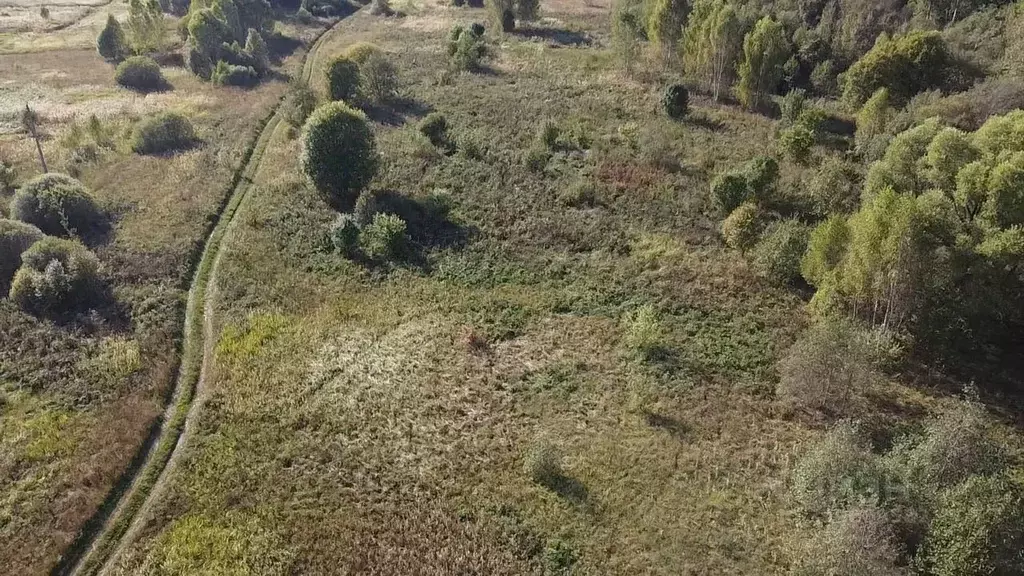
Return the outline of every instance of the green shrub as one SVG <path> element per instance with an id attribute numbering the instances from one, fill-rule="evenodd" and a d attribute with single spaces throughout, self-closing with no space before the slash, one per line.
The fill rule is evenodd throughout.
<path id="1" fill-rule="evenodd" d="M 745 202 L 738 207 L 722 222 L 721 231 L 726 245 L 733 249 L 738 250 L 744 253 L 751 249 L 759 239 L 762 227 L 760 212 L 756 204 L 749 202 Z"/>
<path id="2" fill-rule="evenodd" d="M 427 115 L 419 124 L 418 128 L 421 133 L 428 138 L 433 145 L 448 151 L 452 150 L 453 146 L 449 131 L 449 126 L 446 118 L 442 113 L 434 112 Z"/>
<path id="3" fill-rule="evenodd" d="M 359 245 L 363 253 L 370 259 L 382 261 L 398 260 L 405 254 L 408 242 L 406 222 L 396 215 L 383 213 L 377 213 L 370 224 L 364 227 L 359 235 Z"/>
<path id="4" fill-rule="evenodd" d="M 251 67 L 255 69 L 254 58 L 236 41 L 222 44 L 219 51 L 219 59 L 229 65 L 244 67 Z"/>
<path id="5" fill-rule="evenodd" d="M 793 125 L 804 110 L 806 99 L 806 91 L 800 88 L 791 90 L 784 96 L 780 99 L 779 103 L 782 122 L 786 125 Z"/>
<path id="6" fill-rule="evenodd" d="M 356 224 L 361 228 L 366 226 L 372 223 L 375 216 L 380 213 L 388 212 L 384 192 L 374 189 L 363 191 L 359 196 L 352 211 L 352 216 Z"/>
<path id="7" fill-rule="evenodd" d="M 531 480 L 541 485 L 548 487 L 556 486 L 559 481 L 563 476 L 562 463 L 562 457 L 557 447 L 552 442 L 542 439 L 535 442 L 525 454 L 524 463 L 524 471 Z"/>
<path id="8" fill-rule="evenodd" d="M 373 55 L 383 55 L 383 51 L 377 46 L 369 42 L 362 41 L 352 44 L 343 51 L 343 56 L 361 66 Z"/>
<path id="9" fill-rule="evenodd" d="M 246 87 L 254 86 L 258 81 L 258 75 L 255 69 L 249 66 L 234 65 L 221 60 L 216 65 L 211 74 L 211 80 L 214 84 L 227 86 Z"/>
<path id="10" fill-rule="evenodd" d="M 779 176 L 779 166 L 775 159 L 764 156 L 759 156 L 751 160 L 744 165 L 743 169 L 752 197 L 759 202 L 763 203 L 771 199 L 774 193 L 774 188 Z"/>
<path id="11" fill-rule="evenodd" d="M 103 29 L 97 39 L 97 49 L 99 54 L 107 61 L 119 62 L 125 59 L 130 53 L 130 48 L 124 31 L 120 24 L 112 14 L 108 14 L 108 19 Z"/>
<path id="12" fill-rule="evenodd" d="M 17 175 L 13 166 L 7 161 L 1 158 L 0 159 L 0 194 L 6 194 L 13 190 Z"/>
<path id="13" fill-rule="evenodd" d="M 542 123 L 537 135 L 537 140 L 540 145 L 549 150 L 553 150 L 558 146 L 558 142 L 560 135 L 560 130 L 557 124 L 550 120 L 544 120 Z"/>
<path id="14" fill-rule="evenodd" d="M 183 59 L 186 68 L 199 78 L 206 80 L 210 80 L 213 70 L 213 64 L 208 56 L 201 51 L 192 41 L 188 41 L 183 48 Z"/>
<path id="15" fill-rule="evenodd" d="M 777 284 L 787 284 L 800 278 L 800 264 L 807 247 L 808 231 L 806 226 L 795 220 L 783 220 L 768 227 L 764 236 L 751 252 L 751 265 L 757 274 Z"/>
<path id="16" fill-rule="evenodd" d="M 652 305 L 644 305 L 623 317 L 624 335 L 624 342 L 627 348 L 641 361 L 649 361 L 656 360 L 665 354 L 665 348 L 664 331 L 658 313 Z"/>
<path id="17" fill-rule="evenodd" d="M 101 224 L 101 214 L 92 197 L 81 182 L 67 175 L 58 173 L 49 173 L 38 176 L 27 182 L 17 191 L 11 201 L 10 210 L 12 218 L 34 225 L 46 234 L 60 236 L 80 235 L 92 230 Z"/>
<path id="18" fill-rule="evenodd" d="M 474 22 L 470 27 L 470 32 L 475 36 L 479 38 L 485 34 L 485 27 L 482 23 Z"/>
<path id="19" fill-rule="evenodd" d="M 750 190 L 745 175 L 734 171 L 721 174 L 712 181 L 711 191 L 719 211 L 725 214 L 729 214 L 751 198 Z"/>
<path id="20" fill-rule="evenodd" d="M 811 149 L 814 143 L 814 133 L 802 124 L 796 124 L 780 132 L 779 141 L 784 152 L 797 163 L 805 164 L 810 156 Z"/>
<path id="21" fill-rule="evenodd" d="M 917 561 L 927 574 L 938 576 L 971 576 L 1024 574 L 1024 524 L 1020 523 L 1024 515 L 1024 491 L 1019 483 L 999 477 L 975 476 L 941 494 L 938 510 L 930 526 Z"/>
<path id="22" fill-rule="evenodd" d="M 330 62 L 326 73 L 329 96 L 334 101 L 342 100 L 348 101 L 358 94 L 360 83 L 360 73 L 358 64 L 346 57 L 340 56 Z"/>
<path id="23" fill-rule="evenodd" d="M 665 91 L 662 97 L 662 106 L 668 116 L 673 119 L 678 120 L 683 119 L 688 112 L 689 94 L 685 86 L 678 84 L 671 84 Z"/>
<path id="24" fill-rule="evenodd" d="M 885 510 L 870 504 L 856 506 L 844 511 L 823 529 L 819 530 L 804 549 L 791 571 L 792 576 L 909 576 L 910 572 L 905 566 L 904 551 L 897 538 L 896 531 Z"/>
<path id="25" fill-rule="evenodd" d="M 792 484 L 793 497 L 805 513 L 818 516 L 824 516 L 859 502 L 875 500 L 883 493 L 885 486 L 884 473 L 857 425 L 849 421 L 841 421 L 818 440 L 796 461 L 793 471 Z"/>
<path id="26" fill-rule="evenodd" d="M 360 192 L 367 186 L 377 172 L 378 162 L 375 140 L 365 115 L 342 102 L 332 102 L 317 108 L 310 116 L 303 129 L 302 169 L 318 192 L 333 206 L 342 211 L 348 211 L 353 208 Z"/>
<path id="27" fill-rule="evenodd" d="M 27 313 L 50 317 L 57 317 L 67 312 L 80 309 L 92 303 L 100 285 L 98 259 L 82 245 L 76 241 L 47 237 L 37 242 L 21 255 L 23 264 L 16 274 L 11 284 L 10 299 Z"/>
<path id="28" fill-rule="evenodd" d="M 780 378 L 776 390 L 777 397 L 788 404 L 802 408 L 838 413 L 846 411 L 857 396 L 866 391 L 879 376 L 874 368 L 874 358 L 862 335 L 863 330 L 852 321 L 836 318 L 825 318 L 816 323 L 805 332 L 786 353 L 779 365 Z"/>
<path id="29" fill-rule="evenodd" d="M 159 66 L 153 59 L 146 56 L 132 56 L 119 64 L 115 71 L 115 80 L 118 84 L 127 88 L 143 92 L 159 90 L 165 87 L 166 83 Z"/>
<path id="30" fill-rule="evenodd" d="M 299 78 L 295 78 L 291 83 L 288 91 L 282 104 L 282 111 L 284 115 L 284 119 L 291 125 L 298 128 L 304 124 L 309 116 L 316 109 L 317 103 L 316 95 L 306 82 Z"/>
<path id="31" fill-rule="evenodd" d="M 479 68 L 481 60 L 487 55 L 486 46 L 481 35 L 477 34 L 471 30 L 467 30 L 460 26 L 455 26 L 450 32 L 448 42 L 448 48 L 449 61 L 452 67 L 457 70 L 475 70 Z"/>
<path id="32" fill-rule="evenodd" d="M 16 271 L 21 265 L 21 255 L 32 245 L 43 238 L 43 233 L 35 226 L 19 221 L 0 218 L 0 297 L 8 293 L 10 283 Z"/>
<path id="33" fill-rule="evenodd" d="M 356 254 L 359 246 L 359 242 L 360 228 L 355 218 L 349 214 L 339 214 L 332 227 L 330 233 L 331 242 L 338 251 L 347 257 L 351 257 Z"/>
<path id="34" fill-rule="evenodd" d="M 164 112 L 146 118 L 139 122 L 133 130 L 130 141 L 133 152 L 140 154 L 161 154 L 188 149 L 196 143 L 196 137 L 194 129 L 188 118 L 178 113 L 172 112 Z"/>

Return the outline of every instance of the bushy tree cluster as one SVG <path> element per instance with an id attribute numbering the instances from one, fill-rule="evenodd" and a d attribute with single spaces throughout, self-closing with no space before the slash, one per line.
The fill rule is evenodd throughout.
<path id="1" fill-rule="evenodd" d="M 734 6 L 725 0 L 696 0 L 685 33 L 683 52 L 684 66 L 688 73 L 698 78 L 711 92 L 714 99 L 718 100 L 733 82 L 735 74 L 736 63 L 741 53 L 743 33 L 740 19 Z"/>
<path id="2" fill-rule="evenodd" d="M 846 420 L 837 424 L 798 459 L 793 472 L 793 496 L 806 514 L 829 520 L 827 526 L 813 538 L 795 564 L 793 574 L 813 576 L 832 574 L 903 574 L 918 573 L 941 576 L 1019 573 L 1024 567 L 1020 551 L 1024 545 L 1024 532 L 1018 520 L 1024 512 L 1024 485 L 1008 473 L 1012 463 L 1000 445 L 988 415 L 970 395 L 927 421 L 921 432 L 903 437 L 884 455 L 874 453 L 859 426 Z"/>
<path id="3" fill-rule="evenodd" d="M 189 13 L 182 19 L 185 41 L 183 52 L 186 64 L 195 75 L 223 84 L 249 87 L 270 71 L 270 56 L 264 36 L 269 33 L 271 21 L 270 4 L 265 0 L 195 0 L 190 4 Z"/>
<path id="4" fill-rule="evenodd" d="M 21 255 L 22 263 L 11 283 L 9 298 L 23 310 L 34 315 L 58 318 L 70 312 L 83 309 L 93 303 L 101 287 L 98 259 L 78 241 L 51 237 L 46 237 L 35 243 Z"/>
<path id="5" fill-rule="evenodd" d="M 904 103 L 917 93 L 934 88 L 944 88 L 964 85 L 966 73 L 964 68 L 947 49 L 940 33 L 936 32 L 914 32 L 890 39 L 882 38 L 866 55 L 851 66 L 844 76 L 843 99 L 857 107 L 863 103 L 879 89 L 886 88 L 893 101 Z"/>
<path id="6" fill-rule="evenodd" d="M 944 324 L 972 328 L 977 339 L 1006 331 L 1024 321 L 1021 315 L 1021 265 L 1024 218 L 1024 111 L 993 117 L 973 134 L 930 121 L 897 135 L 868 173 L 861 208 L 846 220 L 826 220 L 812 236 L 804 267 L 806 280 L 819 288 L 812 303 L 820 310 L 842 309 L 882 325 L 912 329 L 919 337 L 935 337 L 945 333 Z"/>

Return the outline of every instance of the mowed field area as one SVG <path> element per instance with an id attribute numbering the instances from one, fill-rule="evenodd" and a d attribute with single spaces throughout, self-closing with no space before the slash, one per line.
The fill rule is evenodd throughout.
<path id="1" fill-rule="evenodd" d="M 661 113 L 658 84 L 625 75 L 611 53 L 607 3 L 544 2 L 541 22 L 513 34 L 485 33 L 492 58 L 476 73 L 447 71 L 446 43 L 452 25 L 487 21 L 485 10 L 409 2 L 402 17 L 374 16 L 364 9 L 338 25 L 322 49 L 328 57 L 358 42 L 373 42 L 398 66 L 402 97 L 396 104 L 369 110 L 383 166 L 370 188 L 388 196 L 408 223 L 412 254 L 402 263 L 370 265 L 339 256 L 327 235 L 335 215 L 299 176 L 300 141 L 292 131 L 278 130 L 227 242 L 216 278 L 217 334 L 214 369 L 206 385 L 198 425 L 138 539 L 112 565 L 117 574 L 784 574 L 820 524 L 802 517 L 789 493 L 793 463 L 825 426 L 775 402 L 776 362 L 809 321 L 800 294 L 758 279 L 739 253 L 725 250 L 707 191 L 710 177 L 771 147 L 776 121 L 695 96 L 688 120 L 669 123 Z M 875 427 L 919 421 L 948 401 L 894 381 L 882 381 L 878 400 L 861 408 Z M 640 361 L 630 347 L 632 314 L 652 307 L 658 313 L 662 353 Z M 460 151 L 447 156 L 421 135 L 416 125 L 429 112 L 444 113 Z M 546 120 L 558 128 L 558 144 L 541 162 L 527 156 Z M 538 457 L 561 463 L 546 483 L 530 478 Z M 810 176 L 808 167 L 783 161 L 780 178 L 791 183 Z"/>
<path id="2" fill-rule="evenodd" d="M 21 129 L 20 115 L 27 103 L 39 116 L 39 140 L 50 171 L 73 173 L 86 185 L 110 221 L 107 229 L 86 239 L 86 243 L 98 256 L 114 305 L 57 323 L 25 314 L 7 299 L 0 300 L 0 563 L 4 574 L 46 574 L 113 490 L 162 413 L 176 373 L 184 303 L 193 268 L 210 227 L 232 187 L 235 173 L 300 60 L 304 45 L 328 24 L 324 21 L 278 24 L 282 50 L 272 55 L 281 75 L 250 90 L 206 84 L 172 61 L 162 69 L 169 85 L 162 91 L 140 94 L 116 85 L 113 66 L 96 54 L 95 39 L 109 12 L 123 16 L 126 6 L 119 2 L 101 9 L 48 6 L 50 19 L 66 19 L 68 26 L 35 23 L 41 3 L 0 8 L 0 152 L 15 170 L 15 186 L 42 173 L 34 141 Z M 132 129 L 146 116 L 165 111 L 181 112 L 195 124 L 198 145 L 182 153 L 144 156 L 131 152 L 128 142 Z M 0 196 L 0 215 L 7 216 L 10 194 Z"/>

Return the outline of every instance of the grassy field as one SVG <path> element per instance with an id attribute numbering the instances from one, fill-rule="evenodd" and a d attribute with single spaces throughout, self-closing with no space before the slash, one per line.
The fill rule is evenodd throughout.
<path id="1" fill-rule="evenodd" d="M 94 514 L 142 443 L 163 407 L 176 370 L 182 311 L 193 264 L 211 221 L 229 190 L 232 178 L 263 119 L 285 90 L 286 78 L 272 81 L 250 90 L 217 87 L 200 81 L 180 68 L 163 68 L 172 89 L 142 96 L 116 86 L 112 68 L 95 53 L 92 28 L 80 35 L 89 42 L 66 50 L 52 40 L 70 32 L 74 26 L 58 31 L 40 32 L 40 38 L 15 36 L 34 49 L 1 55 L 0 146 L 22 182 L 41 172 L 32 140 L 17 131 L 17 113 L 27 102 L 40 114 L 43 149 L 51 170 L 76 172 L 113 220 L 109 234 L 91 241 L 119 305 L 112 311 L 60 325 L 27 316 L 6 300 L 0 301 L 0 459 L 0 563 L 9 573 L 34 574 L 47 572 L 87 520 Z M 127 134 L 142 116 L 162 109 L 184 112 L 195 124 L 201 144 L 192 150 L 174 155 L 142 157 L 127 150 Z M 97 159 L 73 162 L 73 149 L 82 145 L 84 124 L 92 114 L 98 118 L 110 143 L 101 147 Z M 280 55 L 283 72 L 293 70 L 301 55 L 301 42 L 312 38 L 324 24 L 282 26 L 293 49 Z M 5 210 L 8 197 L 0 197 Z"/>
<path id="2" fill-rule="evenodd" d="M 370 267 L 335 254 L 326 235 L 334 215 L 301 181 L 298 171 L 299 142 L 285 129 L 278 130 L 225 248 L 216 287 L 218 344 L 201 417 L 167 493 L 148 519 L 147 527 L 114 568 L 120 574 L 769 574 L 786 572 L 797 544 L 818 528 L 795 513 L 787 485 L 794 459 L 822 429 L 774 403 L 775 363 L 807 322 L 800 296 L 757 279 L 740 255 L 723 249 L 708 197 L 708 180 L 716 173 L 764 152 L 776 129 L 775 121 L 697 98 L 689 120 L 671 124 L 660 114 L 658 85 L 625 77 L 609 51 L 607 4 L 544 3 L 545 19 L 529 32 L 503 36 L 487 31 L 494 57 L 482 73 L 446 75 L 445 40 L 452 24 L 485 20 L 485 11 L 410 3 L 403 18 L 384 18 L 362 11 L 342 23 L 322 52 L 336 54 L 357 41 L 373 41 L 398 65 L 405 99 L 397 106 L 370 111 L 384 165 L 373 188 L 398 194 L 408 211 L 414 254 L 405 265 Z M 864 409 L 875 422 L 918 419 L 945 400 L 895 382 L 884 382 L 885 401 Z M 480 152 L 445 156 L 422 139 L 415 125 L 429 110 L 445 113 L 464 151 L 471 140 Z M 645 306 L 656 311 L 663 350 L 652 362 L 638 359 L 628 345 L 634 329 L 626 319 Z M 561 143 L 543 167 L 530 170 L 525 157 L 545 119 L 560 127 Z M 525 467 L 540 454 L 561 463 L 560 471 L 538 484 Z M 783 180 L 798 182 L 806 169 L 784 163 Z M 596 191 L 592 201 L 568 193 L 582 183 Z"/>

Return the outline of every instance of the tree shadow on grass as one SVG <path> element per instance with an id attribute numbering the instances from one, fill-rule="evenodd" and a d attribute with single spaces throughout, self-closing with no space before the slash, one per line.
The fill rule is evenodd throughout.
<path id="1" fill-rule="evenodd" d="M 408 97 L 400 97 L 383 104 L 370 104 L 361 108 L 372 121 L 388 126 L 401 126 L 407 123 L 410 117 L 415 118 L 421 118 L 433 110 L 432 106 Z"/>
<path id="2" fill-rule="evenodd" d="M 559 473 L 548 478 L 541 484 L 546 488 L 557 494 L 568 502 L 578 507 L 588 507 L 590 503 L 589 489 L 580 481 L 565 474 Z"/>
<path id="3" fill-rule="evenodd" d="M 511 33 L 524 38 L 538 38 L 551 43 L 563 46 L 584 46 L 589 45 L 593 42 L 590 37 L 584 33 L 560 28 L 548 28 L 533 26 L 529 26 L 517 29 Z"/>
<path id="4" fill-rule="evenodd" d="M 691 428 L 687 424 L 676 418 L 652 412 L 648 410 L 644 410 L 643 414 L 645 422 L 652 427 L 664 430 L 676 439 L 681 440 L 690 432 Z"/>
<path id="5" fill-rule="evenodd" d="M 686 124 L 713 132 L 717 132 L 722 130 L 726 127 L 724 123 L 701 112 L 693 111 L 684 118 L 683 122 Z"/>
<path id="6" fill-rule="evenodd" d="M 267 36 L 266 41 L 269 55 L 273 63 L 278 65 L 287 57 L 304 45 L 299 39 L 290 37 L 279 33 L 275 33 Z"/>

